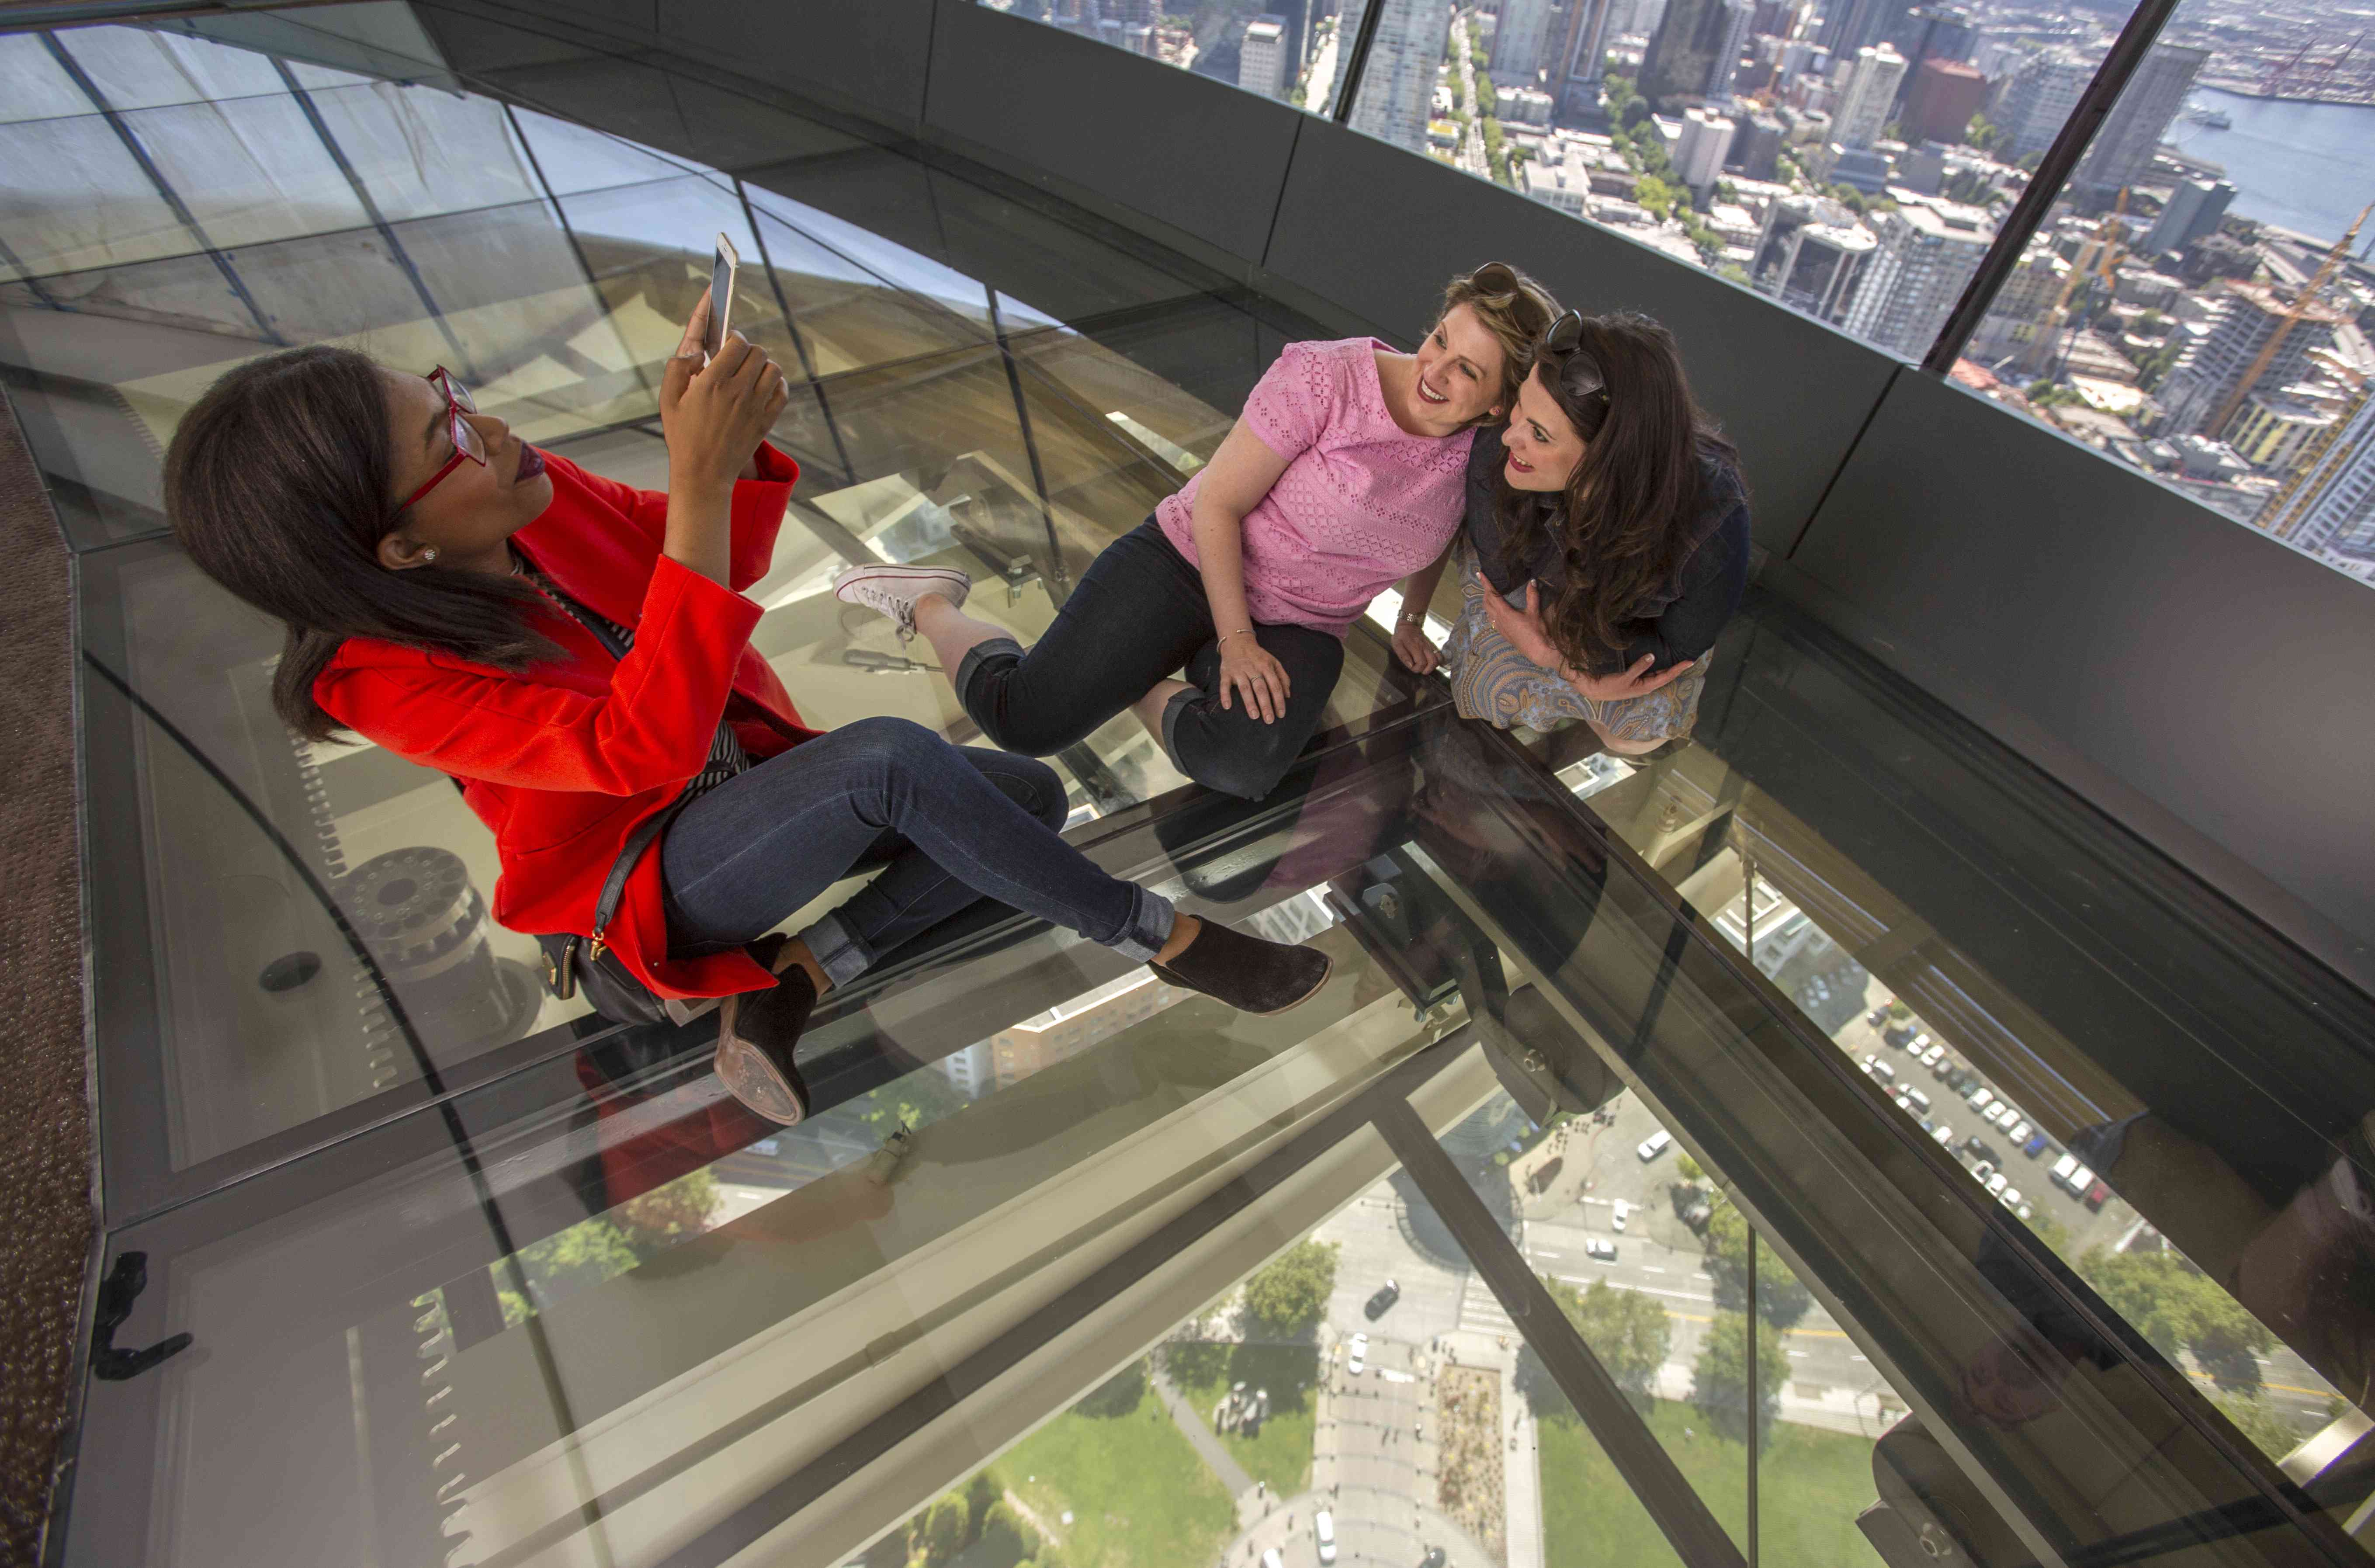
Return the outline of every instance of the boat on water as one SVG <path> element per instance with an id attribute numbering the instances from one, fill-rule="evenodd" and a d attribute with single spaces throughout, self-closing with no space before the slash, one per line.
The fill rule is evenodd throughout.
<path id="1" fill-rule="evenodd" d="M 2191 105 L 2182 115 L 2187 122 L 2214 129 L 2224 130 L 2232 128 L 2231 117 L 2222 110 L 2202 105 Z"/>

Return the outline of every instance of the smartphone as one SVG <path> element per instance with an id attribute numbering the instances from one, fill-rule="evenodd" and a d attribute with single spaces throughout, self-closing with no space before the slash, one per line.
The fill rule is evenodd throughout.
<path id="1" fill-rule="evenodd" d="M 738 255 L 729 239 L 721 231 L 716 237 L 710 291 L 711 312 L 703 342 L 704 353 L 713 358 L 723 348 L 728 329 L 735 279 L 738 265 Z"/>

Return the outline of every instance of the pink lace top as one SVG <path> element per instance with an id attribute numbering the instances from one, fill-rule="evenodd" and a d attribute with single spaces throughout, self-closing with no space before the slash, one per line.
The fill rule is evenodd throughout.
<path id="1" fill-rule="evenodd" d="M 1258 622 L 1297 624 L 1341 635 L 1377 594 L 1436 560 L 1454 536 L 1463 517 L 1465 468 L 1473 430 L 1440 438 L 1411 436 L 1388 414 L 1374 356 L 1390 346 L 1362 338 L 1289 344 L 1247 397 L 1242 418 L 1258 438 L 1287 461 L 1286 470 L 1243 522 L 1244 574 L 1249 612 Z M 1191 562 L 1198 560 L 1190 514 L 1201 474 L 1156 508 L 1155 517 L 1166 536 Z"/>

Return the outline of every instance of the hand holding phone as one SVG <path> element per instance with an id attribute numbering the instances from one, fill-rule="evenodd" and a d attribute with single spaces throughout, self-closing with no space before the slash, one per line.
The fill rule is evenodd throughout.
<path id="1" fill-rule="evenodd" d="M 721 231 L 716 237 L 709 294 L 709 315 L 702 344 L 705 360 L 715 357 L 723 348 L 729 327 L 736 276 L 738 269 L 738 256 L 728 237 Z"/>

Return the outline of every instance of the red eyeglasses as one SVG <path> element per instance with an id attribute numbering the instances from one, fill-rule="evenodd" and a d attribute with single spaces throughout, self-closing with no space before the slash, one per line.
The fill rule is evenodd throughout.
<path id="1" fill-rule="evenodd" d="M 417 502 L 452 473 L 466 458 L 484 467 L 489 460 L 485 446 L 477 430 L 463 416 L 477 411 L 471 395 L 442 366 L 434 368 L 426 378 L 446 400 L 450 439 L 455 451 L 435 474 L 398 505 L 399 512 Z"/>

